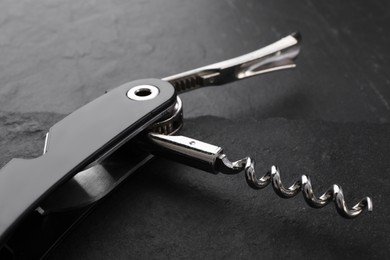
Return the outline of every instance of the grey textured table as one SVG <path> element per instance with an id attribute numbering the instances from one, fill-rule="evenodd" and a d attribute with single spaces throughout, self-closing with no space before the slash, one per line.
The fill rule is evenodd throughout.
<path id="1" fill-rule="evenodd" d="M 98 2 L 22 1 L 0 3 L 0 103 L 1 165 L 13 157 L 34 157 L 41 153 L 44 133 L 49 126 L 67 114 L 121 83 L 145 77 L 162 77 L 239 55 L 272 42 L 298 29 L 303 34 L 303 45 L 297 69 L 270 74 L 221 87 L 205 89 L 182 95 L 186 119 L 184 134 L 223 146 L 233 159 L 251 155 L 257 160 L 257 170 L 264 171 L 273 164 L 279 164 L 285 183 L 291 183 L 302 174 L 310 175 L 319 194 L 335 181 L 343 186 L 349 205 L 366 195 L 373 196 L 374 212 L 352 221 L 341 219 L 330 205 L 322 210 L 309 209 L 302 198 L 280 200 L 269 187 L 261 191 L 253 191 L 246 186 L 243 176 L 210 175 L 165 160 L 157 160 L 131 177 L 66 238 L 53 254 L 53 259 L 139 258 L 324 258 L 386 258 L 389 254 L 389 162 L 390 79 L 388 73 L 390 57 L 389 6 L 388 1 L 331 1 L 323 2 L 307 1 L 296 3 L 289 1 L 168 1 L 156 2 L 137 1 Z"/>

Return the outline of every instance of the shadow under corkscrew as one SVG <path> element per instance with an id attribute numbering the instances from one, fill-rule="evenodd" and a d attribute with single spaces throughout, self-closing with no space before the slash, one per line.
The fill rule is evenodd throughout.
<path id="1" fill-rule="evenodd" d="M 277 166 L 272 166 L 270 171 L 269 171 L 260 178 L 257 177 L 255 171 L 255 162 L 251 157 L 246 157 L 232 163 L 224 153 L 217 158 L 222 162 L 219 166 L 219 171 L 226 174 L 235 174 L 244 171 L 248 185 L 254 189 L 263 189 L 271 183 L 274 190 L 277 195 L 282 198 L 292 198 L 302 191 L 304 198 L 308 205 L 314 208 L 321 208 L 334 201 L 337 212 L 342 216 L 346 218 L 354 218 L 360 215 L 365 209 L 370 213 L 373 209 L 373 205 L 371 197 L 366 197 L 360 201 L 350 209 L 347 207 L 342 189 L 339 185 L 334 184 L 323 194 L 319 197 L 315 196 L 310 179 L 307 175 L 302 175 L 300 180 L 296 181 L 294 184 L 287 188 L 282 183 L 280 175 L 280 171 Z"/>

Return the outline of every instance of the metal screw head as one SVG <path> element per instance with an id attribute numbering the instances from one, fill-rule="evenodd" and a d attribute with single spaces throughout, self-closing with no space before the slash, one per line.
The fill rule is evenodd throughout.
<path id="1" fill-rule="evenodd" d="M 133 100 L 138 101 L 142 101 L 149 100 L 154 98 L 159 94 L 159 90 L 156 86 L 150 85 L 141 85 L 131 88 L 127 93 L 127 97 Z"/>

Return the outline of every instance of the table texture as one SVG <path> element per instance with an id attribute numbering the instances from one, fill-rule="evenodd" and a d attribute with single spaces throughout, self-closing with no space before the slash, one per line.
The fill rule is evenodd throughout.
<path id="1" fill-rule="evenodd" d="M 256 159 L 256 170 L 263 173 L 275 163 L 280 167 L 283 181 L 288 185 L 304 174 L 310 175 L 317 196 L 335 182 L 343 186 L 348 206 L 368 195 L 374 199 L 373 214 L 365 214 L 354 220 L 345 220 L 338 216 L 332 204 L 318 210 L 309 208 L 301 196 L 286 201 L 277 197 L 270 186 L 257 192 L 248 187 L 243 176 L 211 175 L 167 160 L 157 159 L 132 176 L 102 203 L 64 239 L 51 255 L 51 259 L 179 259 L 188 258 L 267 259 L 292 258 L 315 259 L 386 258 L 390 253 L 389 191 L 390 187 L 390 65 L 390 3 L 384 0 L 364 1 L 233 1 L 177 0 L 155 1 L 24 1 L 2 1 L 0 8 L 0 167 L 14 157 L 29 158 L 39 156 L 43 150 L 44 135 L 50 126 L 71 112 L 122 83 L 142 78 L 160 78 L 243 54 L 273 42 L 295 31 L 302 33 L 303 41 L 296 69 L 276 72 L 218 87 L 206 88 L 182 94 L 186 122 L 182 134 L 224 147 L 230 158 L 237 159 L 249 155 Z"/>

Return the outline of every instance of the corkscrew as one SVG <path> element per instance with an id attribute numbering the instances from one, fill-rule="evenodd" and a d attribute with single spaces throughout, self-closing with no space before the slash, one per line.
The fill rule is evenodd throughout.
<path id="1" fill-rule="evenodd" d="M 337 212 L 345 218 L 354 218 L 360 215 L 366 207 L 369 213 L 373 208 L 371 197 L 366 197 L 349 209 L 346 204 L 342 188 L 336 184 L 332 185 L 324 194 L 318 197 L 314 195 L 310 178 L 304 175 L 290 187 L 286 188 L 282 183 L 278 166 L 272 166 L 270 170 L 259 179 L 255 174 L 255 162 L 250 156 L 234 162 L 229 161 L 226 155 L 222 153 L 222 148 L 189 138 L 181 136 L 167 136 L 168 132 L 161 129 L 172 129 L 172 122 L 182 121 L 181 102 L 179 98 L 176 114 L 158 125 L 158 129 L 154 128 L 149 135 L 149 141 L 155 145 L 148 148 L 155 154 L 213 173 L 235 174 L 244 171 L 247 183 L 252 189 L 263 189 L 271 183 L 276 194 L 282 198 L 292 198 L 302 191 L 304 198 L 308 205 L 314 208 L 321 208 L 334 201 Z M 297 32 L 273 44 L 254 52 L 229 60 L 179 74 L 162 79 L 170 82 L 179 94 L 187 91 L 206 86 L 219 85 L 244 78 L 276 70 L 296 67 L 294 61 L 299 53 L 301 37 Z M 162 133 L 166 135 L 158 135 Z"/>
<path id="2" fill-rule="evenodd" d="M 307 175 L 302 175 L 300 180 L 296 181 L 294 184 L 287 188 L 282 183 L 279 170 L 277 166 L 272 166 L 270 171 L 267 171 L 261 178 L 257 177 L 255 170 L 255 162 L 252 158 L 248 157 L 232 162 L 228 158 L 223 152 L 222 148 L 190 138 L 182 136 L 171 136 L 149 133 L 149 141 L 156 146 L 149 149 L 157 155 L 171 159 L 211 173 L 236 174 L 244 171 L 246 181 L 251 188 L 256 189 L 262 189 L 271 184 L 276 194 L 282 198 L 292 198 L 302 191 L 304 198 L 308 205 L 314 208 L 321 208 L 334 201 L 337 212 L 342 216 L 346 218 L 354 218 L 360 215 L 366 207 L 368 212 L 372 212 L 373 206 L 372 201 L 370 197 L 366 197 L 350 208 L 346 205 L 342 189 L 339 185 L 334 184 L 322 195 L 317 197 L 314 193 L 310 179 Z"/>
<path id="3" fill-rule="evenodd" d="M 237 174 L 243 171 L 250 188 L 261 189 L 270 184 L 278 195 L 283 198 L 290 198 L 302 191 L 305 200 L 311 207 L 320 208 L 334 201 L 337 211 L 346 218 L 355 218 L 365 210 L 372 211 L 372 201 L 368 196 L 351 208 L 347 207 L 341 187 L 335 184 L 320 197 L 315 197 L 309 177 L 304 175 L 289 188 L 285 188 L 281 181 L 279 169 L 275 166 L 259 179 L 255 172 L 255 162 L 249 157 L 233 162 L 229 160 L 220 147 L 186 137 L 174 135 L 183 127 L 183 105 L 177 94 L 203 87 L 220 85 L 269 72 L 296 67 L 294 61 L 300 50 L 300 34 L 294 33 L 270 45 L 239 57 L 161 79 L 143 79 L 125 83 L 75 111 L 50 128 L 46 138 L 43 156 L 32 159 L 13 159 L 0 170 L 0 252 L 0 259 L 5 255 L 18 257 L 19 253 L 27 253 L 34 258 L 42 257 L 70 228 L 93 208 L 99 201 L 113 190 L 131 174 L 152 159 L 154 155 L 168 158 L 212 173 Z M 25 236 L 29 233 L 39 233 L 39 240 L 33 235 Z"/>

